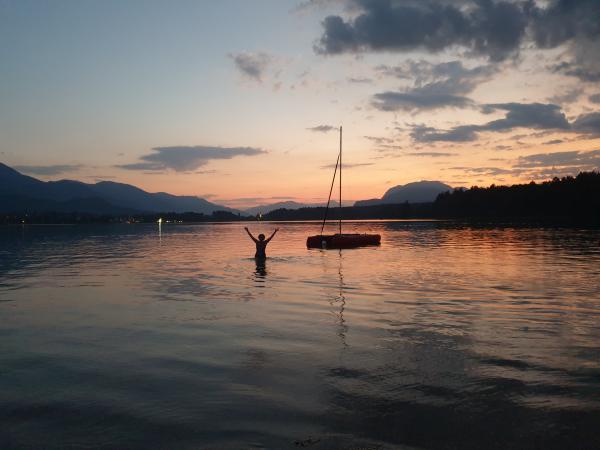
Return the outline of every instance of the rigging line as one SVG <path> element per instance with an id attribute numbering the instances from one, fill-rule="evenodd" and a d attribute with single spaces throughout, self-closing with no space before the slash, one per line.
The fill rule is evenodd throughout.
<path id="1" fill-rule="evenodd" d="M 335 179 L 338 167 L 340 160 L 340 154 L 338 154 L 338 158 L 337 159 L 333 177 L 332 181 L 329 195 L 325 213 L 321 229 L 321 236 L 323 233 L 324 227 L 326 222 L 332 193 L 335 181 Z"/>
<path id="2" fill-rule="evenodd" d="M 342 177 L 342 126 L 340 126 L 339 131 L 339 144 L 340 146 L 339 151 L 339 234 L 342 235 Z"/>

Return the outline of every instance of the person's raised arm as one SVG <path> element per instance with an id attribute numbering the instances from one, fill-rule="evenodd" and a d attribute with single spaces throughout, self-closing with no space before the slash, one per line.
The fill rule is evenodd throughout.
<path id="1" fill-rule="evenodd" d="M 267 240 L 266 238 L 266 242 L 269 242 L 275 235 L 279 230 L 279 228 L 276 228 L 272 234 Z"/>
<path id="2" fill-rule="evenodd" d="M 244 227 L 245 230 L 249 236 L 255 243 L 258 242 L 257 240 L 251 233 L 247 227 Z"/>

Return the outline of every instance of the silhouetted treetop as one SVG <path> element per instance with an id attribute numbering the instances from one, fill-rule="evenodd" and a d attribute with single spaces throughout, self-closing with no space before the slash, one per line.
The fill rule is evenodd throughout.
<path id="1" fill-rule="evenodd" d="M 509 186 L 501 186 L 491 185 L 488 189 L 475 186 L 469 189 L 459 189 L 438 195 L 434 205 L 435 214 L 439 216 L 452 217 L 467 217 L 508 218 L 512 217 L 527 218 L 567 218 L 592 220 L 596 222 L 600 222 L 600 172 L 582 172 L 575 177 L 569 176 L 539 183 L 533 182 Z"/>

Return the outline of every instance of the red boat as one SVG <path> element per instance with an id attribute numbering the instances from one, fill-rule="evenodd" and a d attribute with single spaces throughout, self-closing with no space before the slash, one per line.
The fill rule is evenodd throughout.
<path id="1" fill-rule="evenodd" d="M 309 236 L 307 239 L 307 247 L 310 248 L 335 249 L 345 249 L 376 245 L 380 245 L 381 236 L 378 234 L 341 234 L 337 233 L 332 235 L 321 235 Z"/>
<path id="2" fill-rule="evenodd" d="M 321 234 L 307 237 L 307 248 L 333 249 L 345 249 L 376 245 L 380 245 L 381 237 L 379 234 L 356 234 L 342 233 L 342 153 L 342 127 L 340 127 L 339 153 L 335 168 L 324 218 L 321 229 Z M 333 188 L 338 167 L 339 167 L 339 205 L 340 209 L 339 220 L 339 233 L 324 236 L 323 232 L 326 221 Z"/>

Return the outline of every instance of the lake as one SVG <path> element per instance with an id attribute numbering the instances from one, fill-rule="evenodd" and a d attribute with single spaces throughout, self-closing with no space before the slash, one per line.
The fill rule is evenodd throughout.
<path id="1" fill-rule="evenodd" d="M 317 223 L 249 223 L 250 231 L 268 233 L 277 225 L 282 229 L 267 248 L 268 259 L 264 265 L 254 262 L 254 246 L 243 231 L 244 224 L 150 225 L 0 227 L 0 448 L 161 448 L 165 449 L 240 448 L 376 449 L 399 448 L 466 449 L 600 449 L 600 230 L 479 227 L 443 222 L 398 221 L 346 223 L 345 231 L 377 232 L 382 236 L 382 246 L 349 250 L 307 250 L 305 240 L 320 229 Z"/>

